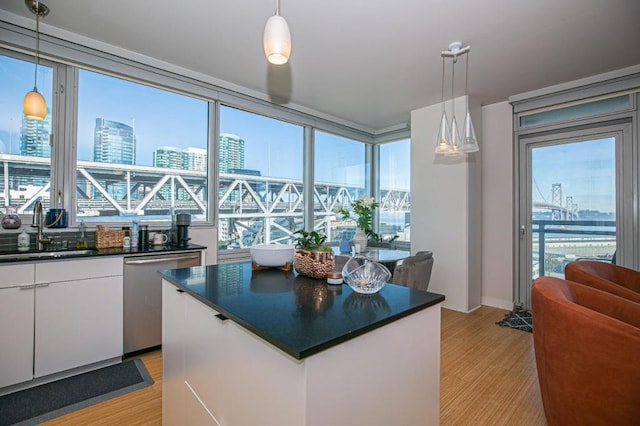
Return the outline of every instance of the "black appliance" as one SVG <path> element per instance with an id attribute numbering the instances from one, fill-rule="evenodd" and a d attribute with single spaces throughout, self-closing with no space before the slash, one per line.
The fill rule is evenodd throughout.
<path id="1" fill-rule="evenodd" d="M 191 215 L 188 213 L 177 213 L 176 216 L 176 245 L 179 247 L 184 247 L 188 246 L 190 240 L 189 233 L 189 227 L 191 223 Z"/>

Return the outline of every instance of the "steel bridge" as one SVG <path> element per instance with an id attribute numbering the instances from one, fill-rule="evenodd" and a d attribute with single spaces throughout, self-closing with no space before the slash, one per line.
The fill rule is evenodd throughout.
<path id="1" fill-rule="evenodd" d="M 538 209 L 551 210 L 551 220 L 557 221 L 564 220 L 579 220 L 578 205 L 573 202 L 573 196 L 567 196 L 564 207 L 562 204 L 562 183 L 553 183 L 551 191 L 551 202 L 547 202 L 546 200 L 533 202 L 533 207 Z"/>
<path id="2" fill-rule="evenodd" d="M 157 217 L 165 220 L 172 210 L 186 211 L 198 218 L 207 218 L 207 176 L 205 171 L 197 171 L 83 161 L 76 161 L 76 216 L 94 222 L 131 220 L 131 216 Z M 218 201 L 219 239 L 223 241 L 252 239 L 241 246 L 259 241 L 272 242 L 288 239 L 303 221 L 304 203 L 302 180 L 278 178 L 241 174 L 220 174 L 217 191 Z M 19 213 L 30 212 L 34 202 L 40 199 L 46 208 L 50 207 L 50 159 L 16 155 L 0 154 L 0 204 L 16 207 Z M 327 182 L 316 182 L 313 189 L 314 197 L 315 226 L 330 234 L 332 228 L 328 225 L 336 223 L 335 210 L 337 206 L 347 206 L 365 192 L 364 188 Z M 408 189 L 382 188 L 379 201 L 381 211 L 410 212 L 411 201 Z"/>

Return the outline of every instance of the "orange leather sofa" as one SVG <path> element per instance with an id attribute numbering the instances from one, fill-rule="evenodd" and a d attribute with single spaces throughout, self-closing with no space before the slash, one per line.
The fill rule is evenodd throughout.
<path id="1" fill-rule="evenodd" d="M 594 261 L 575 261 L 565 265 L 565 279 L 580 283 L 640 303 L 640 272 L 627 268 L 609 263 Z"/>
<path id="2" fill-rule="evenodd" d="M 541 277 L 534 282 L 532 289 L 532 312 L 535 355 L 544 410 L 549 425 L 640 425 L 640 304 L 584 285 L 552 277 Z"/>

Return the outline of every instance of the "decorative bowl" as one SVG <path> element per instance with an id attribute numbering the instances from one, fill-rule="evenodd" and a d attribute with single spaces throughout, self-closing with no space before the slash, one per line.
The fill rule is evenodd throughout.
<path id="1" fill-rule="evenodd" d="M 352 288 L 354 292 L 362 294 L 370 294 L 377 293 L 391 277 L 390 271 L 383 265 L 377 262 L 371 260 L 363 256 L 353 256 L 344 266 L 342 272 L 344 281 Z"/>
<path id="2" fill-rule="evenodd" d="M 258 265 L 266 267 L 279 267 L 287 265 L 287 263 L 291 264 L 293 260 L 294 249 L 294 245 L 269 244 L 252 246 L 250 249 L 252 260 Z"/>
<path id="3" fill-rule="evenodd" d="M 332 251 L 311 251 L 300 249 L 296 249 L 294 256 L 294 267 L 298 274 L 315 279 L 326 279 L 329 273 L 330 273 L 334 270 L 335 262 L 335 257 Z"/>

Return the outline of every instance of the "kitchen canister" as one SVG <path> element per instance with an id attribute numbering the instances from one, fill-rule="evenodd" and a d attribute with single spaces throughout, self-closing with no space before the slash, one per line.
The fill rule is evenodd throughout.
<path id="1" fill-rule="evenodd" d="M 28 251 L 30 248 L 30 237 L 28 233 L 24 230 L 18 235 L 17 242 L 17 250 L 20 251 Z"/>

